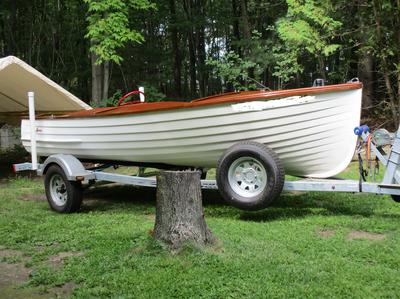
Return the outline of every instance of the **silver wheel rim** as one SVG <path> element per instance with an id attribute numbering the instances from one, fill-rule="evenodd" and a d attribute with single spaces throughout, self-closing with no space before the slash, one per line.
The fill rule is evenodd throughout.
<path id="1" fill-rule="evenodd" d="M 66 185 L 62 177 L 58 174 L 55 174 L 51 177 L 50 182 L 50 193 L 52 201 L 58 206 L 63 206 L 66 204 L 68 197 Z"/>
<path id="2" fill-rule="evenodd" d="M 242 157 L 235 160 L 230 166 L 228 172 L 228 181 L 230 185 L 234 192 L 241 196 L 246 198 L 250 198 L 258 195 L 262 193 L 265 188 L 267 184 L 267 173 L 265 168 L 262 163 L 258 160 L 252 157 Z"/>

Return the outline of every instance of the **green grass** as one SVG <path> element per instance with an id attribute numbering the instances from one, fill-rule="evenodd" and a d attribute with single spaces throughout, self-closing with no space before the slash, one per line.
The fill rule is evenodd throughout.
<path id="1" fill-rule="evenodd" d="M 309 193 L 283 194 L 278 202 L 268 209 L 253 213 L 241 211 L 223 204 L 217 192 L 208 191 L 204 194 L 206 222 L 219 240 L 217 246 L 201 250 L 189 247 L 178 254 L 170 254 L 158 243 L 152 240 L 150 233 L 154 226 L 155 200 L 155 190 L 120 186 L 113 187 L 101 186 L 86 193 L 88 198 L 79 214 L 61 215 L 50 211 L 45 201 L 21 199 L 42 197 L 43 189 L 41 180 L 15 179 L 0 187 L 0 246 L 21 251 L 33 258 L 26 264 L 34 270 L 25 288 L 38 287 L 44 289 L 70 282 L 80 285 L 72 292 L 71 297 L 166 298 L 359 298 L 379 297 L 394 298 L 400 295 L 400 206 L 387 197 L 362 194 L 324 193 Z M 53 267 L 47 260 L 58 253 L 77 251 L 85 255 L 69 257 L 60 267 Z M 385 235 L 384 240 L 348 239 L 348 234 L 354 231 L 362 231 Z M 354 166 L 344 173 L 344 177 L 357 178 Z M 319 231 L 329 231 L 333 234 L 329 237 L 319 236 Z"/>

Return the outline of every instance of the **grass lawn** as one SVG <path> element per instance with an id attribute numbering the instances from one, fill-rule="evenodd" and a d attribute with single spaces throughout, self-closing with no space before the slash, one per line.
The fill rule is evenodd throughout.
<path id="1" fill-rule="evenodd" d="M 362 298 L 379 297 L 394 298 L 400 296 L 400 206 L 388 197 L 360 194 L 320 193 L 285 193 L 271 208 L 257 212 L 246 212 L 224 205 L 215 191 L 204 193 L 206 222 L 219 240 L 217 246 L 203 250 L 188 247 L 178 254 L 170 254 L 159 244 L 151 239 L 150 234 L 154 224 L 155 202 L 155 190 L 122 186 L 102 186 L 88 191 L 81 212 L 76 214 L 62 215 L 52 212 L 45 201 L 42 181 L 21 178 L 2 181 L 0 188 L 0 298 L 53 297 L 62 295 L 80 298 L 97 297 L 140 298 L 291 298 Z M 24 279 L 14 280 L 15 285 L 7 285 L 7 272 L 17 270 L 26 274 Z M 353 166 L 342 176 L 355 178 L 357 172 Z"/>

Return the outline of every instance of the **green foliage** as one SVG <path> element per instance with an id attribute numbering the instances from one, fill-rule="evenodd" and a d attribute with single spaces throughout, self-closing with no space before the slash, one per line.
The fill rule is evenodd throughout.
<path id="1" fill-rule="evenodd" d="M 298 62 L 299 49 L 291 48 L 287 45 L 274 44 L 272 40 L 267 40 L 263 39 L 261 33 L 254 29 L 251 37 L 243 47 L 248 50 L 246 56 L 242 58 L 236 53 L 231 51 L 226 54 L 220 59 L 208 59 L 207 64 L 212 66 L 217 76 L 221 77 L 229 83 L 233 84 L 235 89 L 258 89 L 262 86 L 256 84 L 265 70 L 269 68 L 273 70 L 272 75 L 278 78 L 278 88 L 282 88 L 283 84 L 293 79 L 295 75 L 303 71 L 304 67 Z M 275 26 L 269 26 L 268 31 L 275 33 Z M 251 69 L 255 78 L 249 78 L 249 69 Z"/>
<path id="2" fill-rule="evenodd" d="M 90 106 L 95 108 L 102 107 L 112 107 L 117 106 L 117 104 L 119 100 L 123 95 L 122 90 L 118 89 L 112 96 L 106 99 L 103 99 L 98 102 L 92 101 L 90 102 Z"/>
<path id="3" fill-rule="evenodd" d="M 274 52 L 277 58 L 277 66 L 276 64 L 274 75 L 279 76 L 283 82 L 287 82 L 292 79 L 294 75 L 305 70 L 298 62 L 299 57 L 305 54 L 311 55 L 316 58 L 327 57 L 335 53 L 341 46 L 340 44 L 332 43 L 338 30 L 342 27 L 342 23 L 332 18 L 333 6 L 329 0 L 324 1 L 312 0 L 287 0 L 288 10 L 286 16 L 279 19 L 276 23 L 276 31 L 279 37 L 283 42 L 284 46 L 276 46 Z"/>
<path id="4" fill-rule="evenodd" d="M 273 47 L 273 55 L 276 62 L 273 68 L 274 71 L 273 74 L 275 76 L 279 79 L 278 88 L 282 88 L 284 83 L 286 83 L 290 81 L 294 78 L 296 74 L 302 73 L 304 69 L 304 66 L 298 62 L 298 58 L 299 54 L 295 49 L 289 49 L 285 46 L 277 45 Z"/>
<path id="5" fill-rule="evenodd" d="M 314 0 L 287 0 L 288 7 L 287 16 L 277 21 L 277 31 L 280 38 L 288 45 L 296 49 L 304 49 L 309 53 L 315 55 L 321 55 L 328 56 L 335 52 L 341 45 L 330 42 L 335 35 L 335 32 L 342 26 L 341 22 L 333 19 L 331 15 L 333 8 L 329 0 L 322 1 Z"/>
<path id="6" fill-rule="evenodd" d="M 88 31 L 85 37 L 92 41 L 92 45 L 89 50 L 93 52 L 98 56 L 97 63 L 100 64 L 105 61 L 112 61 L 118 64 L 122 63 L 123 57 L 116 52 L 130 42 L 142 43 L 144 40 L 143 35 L 129 26 L 129 9 L 131 8 L 143 10 L 156 7 L 147 0 L 131 0 L 127 1 L 121 0 L 84 0 L 88 5 L 89 16 L 87 18 L 88 24 Z"/>
<path id="7" fill-rule="evenodd" d="M 139 86 L 143 86 L 145 90 L 145 101 L 148 102 L 157 102 L 165 100 L 166 96 L 166 95 L 158 91 L 158 89 L 151 85 L 143 83 Z M 118 102 L 124 95 L 124 93 L 119 88 L 112 96 L 106 99 L 104 99 L 97 103 L 92 101 L 90 104 L 93 107 L 112 107 L 117 106 Z M 123 102 L 135 101 L 139 100 L 139 95 L 133 95 L 129 97 Z"/>
<path id="8" fill-rule="evenodd" d="M 162 101 L 166 99 L 166 95 L 158 90 L 159 89 L 150 84 L 143 82 L 138 84 L 140 85 L 138 86 L 142 86 L 144 87 L 145 99 L 146 102 L 158 102 Z"/>
<path id="9" fill-rule="evenodd" d="M 209 59 L 206 61 L 207 65 L 213 67 L 217 75 L 224 79 L 228 83 L 233 84 L 234 88 L 238 90 L 243 89 L 249 89 L 248 80 L 249 80 L 248 73 L 248 68 L 256 67 L 256 63 L 249 60 L 245 60 L 239 57 L 239 55 L 232 51 L 230 51 L 224 55 L 222 59 L 216 60 Z M 250 83 L 251 87 L 254 84 Z"/>
<path id="10" fill-rule="evenodd" d="M 30 155 L 25 149 L 22 145 L 15 145 L 14 148 L 5 150 L 4 149 L 0 149 L 0 166 L 1 164 L 5 164 L 10 165 L 14 163 L 24 162 L 29 159 Z"/>

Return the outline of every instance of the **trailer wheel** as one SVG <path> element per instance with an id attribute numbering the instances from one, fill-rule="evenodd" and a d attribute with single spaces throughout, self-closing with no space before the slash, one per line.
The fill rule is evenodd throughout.
<path id="1" fill-rule="evenodd" d="M 259 210 L 265 208 L 278 198 L 282 190 L 284 183 L 284 168 L 279 158 L 275 152 L 266 145 L 250 141 L 244 141 L 236 144 L 226 150 L 217 163 L 217 172 L 216 177 L 219 190 L 223 198 L 230 204 L 238 208 L 245 210 Z"/>
<path id="2" fill-rule="evenodd" d="M 400 195 L 391 195 L 392 198 L 395 202 L 400 203 Z"/>
<path id="3" fill-rule="evenodd" d="M 46 196 L 49 204 L 52 209 L 60 213 L 72 213 L 78 211 L 81 205 L 82 201 L 82 187 L 80 182 L 69 181 L 66 176 L 63 170 L 57 165 L 53 165 L 49 167 L 46 173 L 45 180 L 45 186 Z"/>

